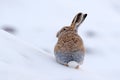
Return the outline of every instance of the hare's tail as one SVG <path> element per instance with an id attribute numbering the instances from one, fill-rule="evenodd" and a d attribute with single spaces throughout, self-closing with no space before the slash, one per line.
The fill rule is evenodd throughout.
<path id="1" fill-rule="evenodd" d="M 79 63 L 75 61 L 72 61 L 68 62 L 68 65 L 69 67 L 78 69 L 79 67 Z"/>

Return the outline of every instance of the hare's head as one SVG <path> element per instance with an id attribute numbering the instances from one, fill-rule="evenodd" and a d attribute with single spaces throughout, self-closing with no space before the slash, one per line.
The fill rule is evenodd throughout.
<path id="1" fill-rule="evenodd" d="M 60 34 L 61 36 L 61 34 L 69 31 L 73 31 L 77 32 L 78 30 L 78 28 L 83 21 L 84 21 L 87 16 L 87 14 L 79 13 L 73 18 L 71 25 L 70 26 L 66 26 L 61 29 L 57 34 L 57 36 L 58 38 Z"/>

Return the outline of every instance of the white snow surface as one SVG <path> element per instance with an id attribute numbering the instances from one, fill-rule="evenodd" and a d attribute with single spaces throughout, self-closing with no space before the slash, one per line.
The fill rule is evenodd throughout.
<path id="1" fill-rule="evenodd" d="M 16 34 L 11 34 L 1 29 L 0 32 L 0 80 L 120 80 L 120 44 L 120 1 L 118 0 L 0 0 L 0 28 L 2 28 L 7 25 L 8 27 L 11 26 L 16 30 Z M 75 69 L 63 66 L 64 65 L 59 64 L 55 61 L 54 52 L 54 47 L 57 41 L 56 34 L 59 29 L 66 25 L 70 25 L 72 18 L 79 12 L 87 13 L 88 15 L 86 19 L 80 27 L 79 29 L 79 33 L 83 39 L 85 46 L 88 50 L 86 53 L 85 58 L 83 65 L 80 66 L 80 69 Z M 93 36 L 89 36 L 88 32 L 93 32 Z"/>

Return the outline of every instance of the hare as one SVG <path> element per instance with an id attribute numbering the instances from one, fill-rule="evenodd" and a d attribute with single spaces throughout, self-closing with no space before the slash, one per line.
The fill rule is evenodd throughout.
<path id="1" fill-rule="evenodd" d="M 71 67 L 78 69 L 80 64 L 82 64 L 84 59 L 85 51 L 85 50 L 82 38 L 78 35 L 78 28 L 83 21 L 84 21 L 87 16 L 87 14 L 79 13 L 73 18 L 73 20 L 70 26 L 66 26 L 64 27 L 58 32 L 56 37 L 58 38 L 58 41 L 56 45 L 55 46 L 54 51 L 55 57 L 57 62 L 63 65 Z"/>

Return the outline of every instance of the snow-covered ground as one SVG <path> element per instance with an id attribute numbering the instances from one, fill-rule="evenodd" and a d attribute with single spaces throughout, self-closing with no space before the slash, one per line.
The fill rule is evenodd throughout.
<path id="1" fill-rule="evenodd" d="M 120 78 L 119 73 L 120 75 L 120 62 L 119 64 L 120 58 L 119 59 L 120 53 L 120 27 L 119 29 L 120 23 L 120 1 L 118 0 L 62 0 L 9 0 L 0 0 L 0 28 L 8 28 L 12 27 L 15 32 L 11 34 L 2 30 L 0 30 L 0 80 L 119 80 Z M 88 16 L 84 22 L 80 27 L 79 29 L 79 33 L 82 37 L 87 50 L 84 63 L 79 70 L 74 69 L 63 66 L 57 63 L 56 62 L 54 56 L 53 50 L 55 45 L 57 41 L 56 35 L 57 31 L 65 25 L 69 25 L 74 15 L 79 12 L 83 12 L 88 14 Z"/>

